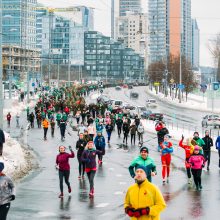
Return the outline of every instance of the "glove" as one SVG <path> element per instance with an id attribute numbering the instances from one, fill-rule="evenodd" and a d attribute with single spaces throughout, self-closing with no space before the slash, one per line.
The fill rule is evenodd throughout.
<path id="1" fill-rule="evenodd" d="M 12 195 L 8 198 L 10 198 L 10 202 L 11 201 L 15 200 L 15 195 Z"/>
<path id="2" fill-rule="evenodd" d="M 139 209 L 133 211 L 133 216 L 137 218 L 139 218 L 141 215 L 141 210 Z"/>
<path id="3" fill-rule="evenodd" d="M 73 151 L 71 146 L 69 146 L 69 150 L 72 152 Z"/>
<path id="4" fill-rule="evenodd" d="M 146 208 L 140 209 L 141 216 L 142 215 L 149 215 L 150 211 L 150 208 L 148 207 Z"/>
<path id="5" fill-rule="evenodd" d="M 55 165 L 56 170 L 59 170 L 59 165 Z"/>
<path id="6" fill-rule="evenodd" d="M 134 215 L 133 211 L 134 213 L 134 209 L 132 208 L 127 207 L 125 210 L 125 212 L 129 217 L 133 217 Z"/>

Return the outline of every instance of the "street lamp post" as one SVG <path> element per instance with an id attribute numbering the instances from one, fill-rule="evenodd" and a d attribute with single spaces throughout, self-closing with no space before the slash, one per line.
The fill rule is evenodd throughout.
<path id="1" fill-rule="evenodd" d="M 181 48 L 182 48 L 180 45 L 180 64 L 179 79 L 179 88 L 180 86 L 179 91 L 179 103 L 181 103 L 181 94 L 182 86 L 181 88 L 182 84 L 182 55 Z"/>

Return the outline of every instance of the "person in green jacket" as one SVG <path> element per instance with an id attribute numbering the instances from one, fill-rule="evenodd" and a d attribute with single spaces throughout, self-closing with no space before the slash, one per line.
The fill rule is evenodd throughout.
<path id="1" fill-rule="evenodd" d="M 131 163 L 129 167 L 129 171 L 132 178 L 136 177 L 135 176 L 135 170 L 137 166 L 141 165 L 145 167 L 146 167 L 147 171 L 147 178 L 150 183 L 152 180 L 152 176 L 155 176 L 157 174 L 156 170 L 156 166 L 154 160 L 150 157 L 148 156 L 149 152 L 148 148 L 143 146 L 140 150 L 140 155 L 134 159 Z"/>
<path id="2" fill-rule="evenodd" d="M 61 118 L 62 118 L 62 115 L 59 111 L 56 115 L 56 119 L 58 127 L 59 127 Z"/>
<path id="3" fill-rule="evenodd" d="M 200 148 L 200 152 L 199 153 L 203 154 L 203 146 L 205 146 L 205 143 L 203 139 L 199 137 L 199 133 L 196 131 L 195 133 L 194 131 L 193 139 L 196 143 L 196 146 L 197 144 Z"/>
<path id="4" fill-rule="evenodd" d="M 63 113 L 62 118 L 66 123 L 68 117 L 66 113 Z"/>

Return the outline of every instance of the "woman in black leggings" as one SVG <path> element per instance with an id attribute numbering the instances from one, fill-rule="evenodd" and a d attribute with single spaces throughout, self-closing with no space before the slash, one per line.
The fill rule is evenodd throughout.
<path id="1" fill-rule="evenodd" d="M 82 133 L 79 134 L 79 139 L 76 144 L 77 153 L 77 157 L 79 165 L 79 174 L 78 179 L 81 179 L 81 176 L 84 180 L 85 164 L 82 160 L 81 158 L 82 156 L 82 154 L 87 144 L 87 143 L 84 139 L 84 134 Z"/>
<path id="2" fill-rule="evenodd" d="M 59 198 L 63 198 L 64 195 L 63 190 L 63 179 L 64 179 L 66 184 L 68 187 L 68 192 L 71 193 L 71 187 L 69 181 L 70 171 L 69 158 L 74 158 L 74 153 L 71 147 L 72 146 L 69 146 L 70 154 L 65 152 L 65 146 L 60 146 L 59 148 L 59 152 L 61 152 L 57 155 L 56 162 L 56 167 L 59 171 L 60 189 L 60 193 Z"/>
<path id="3" fill-rule="evenodd" d="M 101 155 L 104 153 L 101 151 L 95 149 L 93 141 L 89 141 L 87 145 L 87 147 L 84 151 L 82 155 L 82 161 L 85 162 L 85 167 L 86 165 L 85 171 L 86 171 L 90 186 L 90 190 L 89 197 L 92 198 L 94 197 L 94 179 L 96 172 L 97 168 L 96 163 L 96 155 Z"/>

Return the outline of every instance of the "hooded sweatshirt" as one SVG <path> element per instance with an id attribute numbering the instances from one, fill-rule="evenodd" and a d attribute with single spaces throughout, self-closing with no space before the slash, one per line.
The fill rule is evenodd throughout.
<path id="1" fill-rule="evenodd" d="M 63 153 L 58 154 L 56 159 L 56 163 L 59 167 L 59 170 L 62 171 L 67 171 L 65 170 L 69 171 L 70 170 L 69 159 L 70 158 L 74 158 L 74 156 L 75 156 L 73 151 L 72 150 L 71 154 L 65 152 Z"/>

